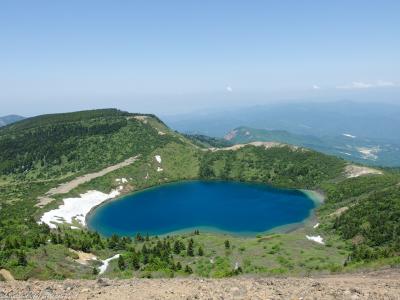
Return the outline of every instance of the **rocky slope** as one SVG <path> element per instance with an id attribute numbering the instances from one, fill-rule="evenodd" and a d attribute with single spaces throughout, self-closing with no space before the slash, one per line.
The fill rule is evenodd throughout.
<path id="1" fill-rule="evenodd" d="M 86 281 L 81 280 L 49 281 L 6 282 L 0 283 L 0 298 L 11 299 L 117 299 L 231 299 L 372 299 L 400 299 L 400 269 L 391 269 L 372 273 L 346 274 L 314 278 L 247 278 L 213 279 L 146 279 L 112 280 L 103 279 Z"/>

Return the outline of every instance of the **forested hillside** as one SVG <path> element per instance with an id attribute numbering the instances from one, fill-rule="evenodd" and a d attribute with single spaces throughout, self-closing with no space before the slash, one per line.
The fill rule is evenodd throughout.
<path id="1" fill-rule="evenodd" d="M 145 155 L 154 149 L 167 143 L 172 137 L 165 135 L 159 135 L 156 129 L 147 123 L 135 118 L 136 115 L 112 109 L 104 110 L 86 111 L 69 114 L 62 114 L 48 115 L 27 119 L 0 129 L 0 174 L 17 176 L 29 179 L 53 179 L 87 172 L 105 167 L 121 161 L 129 157 L 140 154 Z"/>
<path id="2" fill-rule="evenodd" d="M 335 184 L 327 184 L 323 187 L 327 194 L 327 200 L 325 205 L 321 209 L 321 213 L 324 217 L 325 225 L 327 230 L 332 230 L 340 234 L 342 238 L 350 242 L 352 252 L 348 259 L 348 263 L 355 262 L 371 261 L 382 258 L 386 258 L 399 256 L 400 250 L 400 178 L 397 172 L 393 172 L 380 176 L 364 176 L 356 178 L 352 178 Z"/>
<path id="3" fill-rule="evenodd" d="M 246 181 L 254 181 L 267 183 L 278 186 L 297 188 L 314 188 L 323 182 L 340 176 L 343 171 L 345 162 L 335 157 L 322 154 L 314 151 L 286 146 L 271 147 L 267 149 L 250 145 L 237 150 L 211 151 L 205 153 L 202 159 L 200 167 L 200 177 L 207 179 L 215 179 L 219 178 Z"/>

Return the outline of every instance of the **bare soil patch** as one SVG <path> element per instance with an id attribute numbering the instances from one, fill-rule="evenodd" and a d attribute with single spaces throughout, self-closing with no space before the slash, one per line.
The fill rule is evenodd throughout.
<path id="1" fill-rule="evenodd" d="M 98 259 L 97 258 L 94 254 L 90 253 L 87 253 L 82 251 L 78 251 L 73 249 L 68 249 L 72 252 L 78 255 L 78 259 L 75 259 L 75 261 L 83 265 L 87 265 L 90 261 Z"/>
<path id="2" fill-rule="evenodd" d="M 0 275 L 7 281 L 13 281 L 15 280 L 13 276 L 8 270 L 4 269 L 0 269 Z"/>

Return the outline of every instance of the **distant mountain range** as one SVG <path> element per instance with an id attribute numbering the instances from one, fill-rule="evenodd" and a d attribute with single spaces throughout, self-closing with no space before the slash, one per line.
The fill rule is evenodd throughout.
<path id="1" fill-rule="evenodd" d="M 274 103 L 263 105 L 222 110 L 205 111 L 179 115 L 161 117 L 172 128 L 181 132 L 201 134 L 218 137 L 222 137 L 229 131 L 240 126 L 272 130 L 285 130 L 295 134 L 315 136 L 319 137 L 330 136 L 341 136 L 344 132 L 361 138 L 375 138 L 400 142 L 399 130 L 400 126 L 400 105 L 384 103 L 367 103 L 347 101 L 337 102 L 308 102 Z"/>
<path id="2" fill-rule="evenodd" d="M 323 136 L 319 137 L 310 135 L 302 135 L 293 133 L 283 130 L 276 130 L 256 129 L 248 127 L 238 127 L 225 135 L 224 139 L 234 144 L 247 143 L 255 141 L 274 141 L 306 147 L 321 152 L 338 156 L 348 160 L 370 165 L 376 165 L 392 167 L 400 166 L 400 143 L 395 143 L 389 140 L 358 137 L 344 131 L 341 135 L 329 136 Z"/>
<path id="3" fill-rule="evenodd" d="M 24 117 L 17 115 L 9 115 L 1 117 L 0 118 L 0 127 L 3 126 L 19 121 L 24 119 Z"/>

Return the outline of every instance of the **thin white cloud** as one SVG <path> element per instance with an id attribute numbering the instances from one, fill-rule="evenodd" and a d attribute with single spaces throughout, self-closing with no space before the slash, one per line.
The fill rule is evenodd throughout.
<path id="1" fill-rule="evenodd" d="M 230 93 L 234 91 L 233 90 L 231 86 L 227 86 L 226 89 L 226 91 Z"/>
<path id="2" fill-rule="evenodd" d="M 396 86 L 396 83 L 390 81 L 386 81 L 380 80 L 378 81 L 377 82 L 377 86 L 380 87 L 387 87 Z"/>
<path id="3" fill-rule="evenodd" d="M 312 86 L 312 89 L 317 90 L 321 89 L 321 87 L 315 84 Z"/>
<path id="4" fill-rule="evenodd" d="M 338 86 L 335 88 L 340 89 L 364 89 L 373 88 L 392 87 L 396 86 L 398 85 L 394 82 L 390 81 L 379 80 L 375 82 L 369 82 L 355 81 L 348 85 Z"/>

